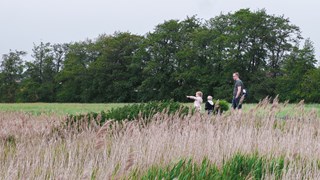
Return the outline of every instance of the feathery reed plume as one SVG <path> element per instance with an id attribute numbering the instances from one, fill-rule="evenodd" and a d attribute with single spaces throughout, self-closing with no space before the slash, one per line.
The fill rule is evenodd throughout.
<path id="1" fill-rule="evenodd" d="M 112 178 L 127 179 L 141 179 L 144 174 L 157 168 L 164 170 L 182 159 L 192 159 L 192 162 L 201 166 L 204 158 L 216 166 L 217 173 L 222 173 L 225 165 L 236 155 L 240 153 L 264 158 L 269 164 L 268 170 L 264 171 L 263 178 L 286 179 L 304 178 L 308 179 L 318 179 L 320 172 L 319 166 L 320 154 L 320 138 L 319 134 L 320 122 L 317 109 L 309 111 L 306 106 L 303 114 L 291 104 L 285 107 L 275 99 L 270 105 L 270 99 L 266 98 L 255 107 L 243 111 L 241 118 L 230 113 L 224 113 L 220 115 L 209 117 L 205 115 L 191 113 L 182 116 L 178 113 L 168 115 L 167 111 L 160 112 L 149 118 L 141 117 L 131 121 L 116 122 L 111 120 L 106 122 L 100 129 L 95 123 L 71 125 L 66 129 L 63 123 L 64 117 L 53 115 L 32 116 L 24 113 L 10 112 L 0 112 L 0 179 L 79 179 L 83 178 L 102 179 Z M 255 176 L 249 173 L 248 178 Z M 282 160 L 276 162 L 273 158 Z M 82 127 L 82 131 L 77 130 Z"/>
<path id="2" fill-rule="evenodd" d="M 130 153 L 126 162 L 126 167 L 125 165 L 124 171 L 126 172 L 133 166 L 134 162 L 134 154 L 132 153 Z"/>
<path id="3" fill-rule="evenodd" d="M 96 138 L 96 143 L 95 148 L 97 149 L 101 149 L 104 145 L 104 138 L 106 134 L 111 128 L 110 126 L 112 125 L 113 121 L 111 120 L 107 121 L 106 121 L 104 125 L 101 127 L 97 133 Z"/>

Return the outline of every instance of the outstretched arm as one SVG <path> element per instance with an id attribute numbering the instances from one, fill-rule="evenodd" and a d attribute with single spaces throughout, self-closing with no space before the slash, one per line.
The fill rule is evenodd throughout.
<path id="1" fill-rule="evenodd" d="M 186 96 L 187 98 L 195 100 L 197 98 L 194 96 Z"/>

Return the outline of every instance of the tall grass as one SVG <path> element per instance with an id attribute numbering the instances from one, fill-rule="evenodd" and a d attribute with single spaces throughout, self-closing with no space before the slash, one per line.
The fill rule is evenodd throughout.
<path id="1" fill-rule="evenodd" d="M 153 167 L 149 168 L 147 172 L 140 177 L 134 174 L 128 176 L 133 179 L 172 179 L 176 178 L 181 179 L 197 179 L 202 180 L 206 179 L 210 180 L 215 179 L 260 179 L 264 178 L 264 175 L 268 173 L 273 174 L 275 179 L 279 179 L 285 170 L 283 158 L 273 159 L 272 160 L 263 158 L 258 156 L 257 154 L 253 155 L 245 155 L 237 153 L 229 160 L 224 163 L 222 167 L 219 168 L 215 165 L 211 163 L 205 158 L 201 164 L 193 163 L 191 159 L 187 160 L 183 159 L 177 163 L 173 165 L 165 167 Z"/>
<path id="2" fill-rule="evenodd" d="M 226 113 L 222 115 L 209 117 L 205 115 L 198 114 L 181 117 L 177 114 L 171 115 L 160 113 L 153 115 L 151 123 L 145 123 L 143 119 L 139 118 L 133 121 L 108 121 L 101 127 L 94 124 L 84 126 L 80 132 L 72 127 L 64 126 L 65 117 L 44 115 L 34 116 L 24 113 L 0 112 L 0 179 L 125 179 L 158 178 L 165 177 L 169 179 L 195 177 L 203 177 L 198 174 L 208 177 L 211 171 L 216 174 L 217 179 L 231 179 L 232 177 L 264 179 L 320 179 L 320 137 L 319 133 L 320 119 L 315 111 L 305 111 L 303 103 L 297 104 L 290 112 L 290 116 L 278 116 L 278 114 L 287 104 L 279 104 L 276 100 L 272 105 L 267 98 L 250 111 L 241 113 Z M 173 176 L 159 176 L 160 169 L 164 175 L 168 173 Z M 171 170 L 176 172 L 170 174 Z"/>

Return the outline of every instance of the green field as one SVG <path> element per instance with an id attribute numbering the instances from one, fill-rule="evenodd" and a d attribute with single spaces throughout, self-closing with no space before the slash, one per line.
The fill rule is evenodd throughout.
<path id="1" fill-rule="evenodd" d="M 22 112 L 26 112 L 31 113 L 36 115 L 43 114 L 57 114 L 61 115 L 68 114 L 78 114 L 90 112 L 98 112 L 110 110 L 110 109 L 120 107 L 127 105 L 127 103 L 0 103 L 0 111 Z M 279 114 L 280 116 L 284 116 L 291 113 L 294 108 L 297 104 L 290 104 L 283 109 Z M 320 104 L 306 104 L 304 108 L 308 111 L 315 109 L 320 116 Z M 257 104 L 244 104 L 243 109 L 244 111 L 248 111 L 253 108 L 255 108 Z M 192 103 L 183 103 L 183 105 L 190 106 L 192 107 Z M 203 104 L 203 110 L 204 108 L 204 102 Z"/>
<path id="2" fill-rule="evenodd" d="M 10 104 L 6 103 L 1 103 L 0 106 L 0 111 L 4 111 L 27 112 L 34 114 L 43 114 L 41 113 L 50 114 L 77 114 L 91 112 L 99 112 L 108 110 L 112 108 L 120 107 L 125 105 L 127 104 L 121 103 L 110 103 L 106 104 L 98 103 L 66 103 L 14 103 Z"/>

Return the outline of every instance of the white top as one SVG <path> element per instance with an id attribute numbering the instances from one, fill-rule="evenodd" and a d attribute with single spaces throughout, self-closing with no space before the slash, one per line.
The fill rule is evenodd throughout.
<path id="1" fill-rule="evenodd" d="M 203 101 L 202 97 L 196 96 L 189 96 L 190 99 L 194 99 L 194 105 L 195 109 L 200 111 L 201 109 L 201 104 Z"/>

